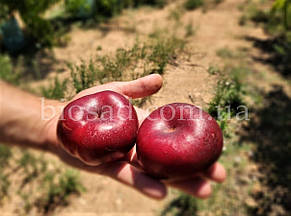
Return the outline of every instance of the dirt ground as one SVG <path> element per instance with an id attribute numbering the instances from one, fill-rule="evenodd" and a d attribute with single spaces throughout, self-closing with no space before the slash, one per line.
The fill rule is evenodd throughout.
<path id="1" fill-rule="evenodd" d="M 173 102 L 186 102 L 191 104 L 193 100 L 197 106 L 205 107 L 213 97 L 216 84 L 216 76 L 210 76 L 206 69 L 212 65 L 222 66 L 223 62 L 216 54 L 217 49 L 228 48 L 232 50 L 243 47 L 248 48 L 253 55 L 262 55 L 259 50 L 255 49 L 249 41 L 244 40 L 242 36 L 252 36 L 263 39 L 267 37 L 261 28 L 253 26 L 241 26 L 237 24 L 241 13 L 237 6 L 245 1 L 241 0 L 225 0 L 214 9 L 204 13 L 201 9 L 184 13 L 181 18 L 182 23 L 192 22 L 196 30 L 194 35 L 188 39 L 187 48 L 191 54 L 190 58 L 183 55 L 177 58 L 177 64 L 167 66 L 164 76 L 164 87 L 144 105 L 144 109 L 152 109 L 157 106 Z M 129 47 L 136 41 L 136 35 L 142 38 L 158 28 L 162 29 L 170 24 L 169 13 L 177 5 L 171 4 L 163 9 L 156 9 L 144 8 L 137 10 L 128 10 L 124 14 L 97 28 L 86 30 L 75 27 L 70 34 L 71 40 L 66 48 L 54 48 L 53 52 L 59 64 L 55 66 L 55 71 L 64 66 L 64 62 L 68 61 L 77 63 L 82 59 L 87 60 L 96 53 L 97 47 L 102 46 L 101 53 L 110 53 L 121 47 Z M 81 179 L 88 191 L 77 197 L 72 197 L 70 206 L 57 208 L 53 215 L 88 216 L 98 215 L 103 216 L 127 215 L 142 216 L 158 215 L 163 206 L 175 195 L 175 191 L 170 191 L 168 198 L 162 201 L 152 200 L 125 186 L 106 177 L 81 172 Z M 266 90 L 273 84 L 278 84 L 284 87 L 290 96 L 290 89 L 285 81 L 269 67 L 258 62 L 252 62 L 252 67 L 258 70 L 266 70 L 271 82 L 265 86 Z M 48 79 L 31 83 L 32 88 L 42 85 L 56 75 L 56 71 L 48 74 Z M 66 77 L 70 75 L 68 70 L 59 75 Z M 4 211 L 8 216 L 11 211 L 4 207 Z M 10 208 L 14 203 L 10 203 Z"/>

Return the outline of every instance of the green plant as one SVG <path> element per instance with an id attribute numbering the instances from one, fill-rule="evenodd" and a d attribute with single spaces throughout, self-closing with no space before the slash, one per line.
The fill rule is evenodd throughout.
<path id="1" fill-rule="evenodd" d="M 218 50 L 217 51 L 216 53 L 219 57 L 224 58 L 231 58 L 235 57 L 234 53 L 230 50 L 227 48 L 222 48 Z"/>
<path id="2" fill-rule="evenodd" d="M 182 12 L 179 8 L 177 9 L 176 7 L 175 9 L 171 9 L 169 13 L 169 18 L 173 20 L 177 23 L 180 23 L 181 18 L 182 14 Z"/>
<path id="3" fill-rule="evenodd" d="M 254 22 L 262 25 L 264 29 L 271 37 L 271 38 L 262 41 L 254 39 L 257 46 L 265 52 L 270 53 L 269 57 L 266 61 L 274 66 L 280 73 L 286 77 L 289 77 L 290 73 L 289 72 L 291 68 L 291 24 L 289 20 L 291 20 L 291 0 L 276 0 L 271 8 L 269 7 L 260 8 L 260 5 L 254 3 L 254 2 L 247 4 L 243 20 L 244 21 L 248 19 Z"/>
<path id="4" fill-rule="evenodd" d="M 52 85 L 51 83 L 49 87 L 42 87 L 41 90 L 42 95 L 47 98 L 52 99 L 61 99 L 65 97 L 65 92 L 67 88 L 68 79 L 64 79 L 61 83 L 61 81 L 59 81 L 58 77 L 55 77 L 54 82 Z"/>
<path id="5" fill-rule="evenodd" d="M 155 35 L 151 42 L 145 43 L 144 44 L 137 42 L 135 44 L 132 48 L 128 49 L 121 48 L 117 50 L 114 56 L 110 55 L 101 55 L 91 59 L 88 63 L 82 61 L 80 65 L 74 65 L 70 64 L 68 65 L 71 72 L 72 77 L 75 90 L 78 92 L 90 87 L 97 81 L 100 83 L 111 81 L 118 81 L 125 80 L 129 78 L 136 78 L 153 73 L 163 74 L 167 64 L 175 60 L 178 51 L 182 51 L 186 42 L 173 36 L 161 39 L 161 35 Z M 133 71 L 138 69 L 142 64 L 143 70 L 133 73 Z"/>
<path id="6" fill-rule="evenodd" d="M 18 71 L 14 70 L 13 69 L 12 63 L 10 57 L 6 55 L 0 55 L 0 79 L 1 79 L 12 84 L 16 85 L 19 83 L 20 75 Z"/>
<path id="7" fill-rule="evenodd" d="M 11 184 L 7 174 L 5 172 L 4 168 L 7 166 L 9 166 L 9 162 L 11 158 L 12 154 L 11 152 L 11 148 L 10 148 L 7 146 L 0 144 L 0 165 L 1 163 L 0 172 L 0 205 L 2 200 L 2 199 L 8 195 L 8 193 L 10 185 Z"/>
<path id="8" fill-rule="evenodd" d="M 222 73 L 221 72 L 219 68 L 219 67 L 211 65 L 210 67 L 209 65 L 209 68 L 207 70 L 210 75 L 214 75 Z"/>
<path id="9" fill-rule="evenodd" d="M 86 190 L 81 183 L 79 177 L 78 172 L 73 170 L 69 169 L 62 173 L 57 173 L 50 171 L 46 173 L 42 180 L 42 196 L 37 199 L 36 202 L 38 209 L 44 213 L 47 213 L 51 211 L 58 205 L 68 205 L 68 197 L 72 194 L 78 194 Z"/>
<path id="10" fill-rule="evenodd" d="M 238 109 L 240 106 L 245 104 L 242 97 L 244 93 L 242 86 L 241 80 L 244 75 L 249 72 L 249 68 L 239 67 L 233 67 L 229 68 L 225 68 L 228 78 L 223 78 L 219 80 L 216 88 L 216 94 L 212 100 L 209 104 L 208 110 L 209 114 L 216 118 L 225 136 L 227 137 L 229 136 L 228 129 L 228 121 L 232 117 L 238 113 Z"/>
<path id="11" fill-rule="evenodd" d="M 189 37 L 194 35 L 195 34 L 196 30 L 197 29 L 193 28 L 193 24 L 191 20 L 185 27 L 185 37 Z"/>
<path id="12" fill-rule="evenodd" d="M 185 43 L 186 42 L 182 40 L 175 37 L 171 37 L 171 38 L 164 40 L 162 40 L 158 39 L 151 47 L 151 53 L 148 58 L 148 59 L 156 65 L 156 68 L 153 69 L 151 73 L 155 73 L 162 74 L 164 73 L 165 67 L 166 65 L 177 57 L 176 55 L 178 50 L 183 50 Z"/>
<path id="13" fill-rule="evenodd" d="M 181 193 L 178 197 L 172 200 L 163 211 L 162 210 L 161 216 L 173 215 L 174 216 L 192 216 L 196 215 L 198 210 L 197 201 L 193 196 Z"/>
<path id="14" fill-rule="evenodd" d="M 93 0 L 65 0 L 65 10 L 70 16 L 78 18 L 88 18 L 93 15 L 92 14 L 93 10 L 94 2 Z"/>
<path id="15" fill-rule="evenodd" d="M 7 8 L 7 13 L 11 16 L 15 16 L 12 14 L 16 11 L 18 11 L 22 19 L 26 25 L 26 30 L 39 44 L 39 46 L 51 46 L 54 42 L 54 31 L 53 27 L 50 22 L 42 18 L 41 15 L 49 8 L 61 0 L 45 0 L 41 1 L 33 0 L 22 0 L 24 1 L 18 0 L 13 1 L 7 0 L 0 0 L 1 6 Z"/>
<path id="16" fill-rule="evenodd" d="M 0 168 L 0 205 L 1 203 L 3 198 L 7 196 L 8 196 L 9 189 L 11 184 L 7 175 L 6 176 Z"/>
<path id="17" fill-rule="evenodd" d="M 185 4 L 184 2 L 184 7 L 188 10 L 193 10 L 199 7 L 203 6 L 204 2 L 204 0 L 186 0 Z"/>
<path id="18" fill-rule="evenodd" d="M 164 0 L 127 0 L 123 1 L 115 0 L 98 0 L 100 1 L 95 0 L 94 9 L 94 13 L 97 15 L 94 17 L 98 19 L 96 20 L 102 20 L 102 19 L 114 16 L 120 13 L 124 9 L 130 7 L 137 7 L 143 5 L 150 5 L 159 7 L 163 7 L 166 3 L 166 1 Z"/>
<path id="19" fill-rule="evenodd" d="M 12 155 L 11 150 L 12 149 L 8 147 L 8 146 L 0 144 L 0 163 L 2 167 L 6 166 L 8 164 L 9 160 L 10 159 Z"/>
<path id="20" fill-rule="evenodd" d="M 285 29 L 289 29 L 291 26 L 289 22 L 290 22 L 291 16 L 291 1 L 289 0 L 276 0 L 273 5 L 271 12 L 273 14 L 277 12 L 278 11 L 282 11 L 282 15 L 284 23 Z"/>
<path id="21" fill-rule="evenodd" d="M 242 92 L 241 88 L 241 84 L 238 80 L 234 80 L 224 79 L 219 81 L 217 86 L 215 98 L 210 102 L 208 112 L 213 116 L 217 118 L 219 117 L 218 114 L 218 109 L 222 109 L 227 112 L 227 109 L 230 109 L 232 115 L 236 113 L 236 110 L 238 106 L 243 104 L 241 96 Z"/>
<path id="22" fill-rule="evenodd" d="M 90 62 L 88 66 L 83 60 L 80 65 L 76 65 L 68 64 L 68 66 L 71 71 L 71 75 L 73 80 L 73 84 L 76 91 L 76 93 L 77 93 L 92 86 L 97 77 L 99 77 L 102 81 L 103 75 L 103 74 L 99 72 L 98 68 L 93 61 L 94 60 L 90 60 Z"/>

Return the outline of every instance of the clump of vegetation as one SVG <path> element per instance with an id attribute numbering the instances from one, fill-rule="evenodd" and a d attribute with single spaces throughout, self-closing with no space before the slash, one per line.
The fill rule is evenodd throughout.
<path id="1" fill-rule="evenodd" d="M 184 7 L 188 10 L 193 10 L 199 7 L 203 6 L 204 2 L 204 0 L 186 0 L 185 4 L 184 2 Z"/>
<path id="2" fill-rule="evenodd" d="M 230 107 L 231 112 L 232 110 L 232 115 L 235 114 L 237 107 L 242 104 L 241 93 L 241 84 L 238 80 L 234 79 L 232 80 L 228 79 L 224 79 L 220 81 L 219 80 L 218 84 L 215 97 L 214 98 L 210 103 L 209 106 L 209 110 L 208 110 L 211 115 L 217 118 L 219 117 L 218 114 L 217 108 L 220 108 L 225 109 L 226 107 Z"/>
<path id="3" fill-rule="evenodd" d="M 34 46 L 35 51 L 43 47 L 51 47 L 55 45 L 65 45 L 68 39 L 69 38 L 63 35 L 70 29 L 70 25 L 79 20 L 86 21 L 86 20 L 97 22 L 105 20 L 121 13 L 123 9 L 131 7 L 137 7 L 143 5 L 148 5 L 162 7 L 166 4 L 166 0 L 144 0 L 140 1 L 136 0 L 128 0 L 124 1 L 114 0 L 65 0 L 63 4 L 59 4 L 61 8 L 57 16 L 49 18 L 44 17 L 45 12 L 51 8 L 52 6 L 61 2 L 61 0 L 45 0 L 41 1 L 31 0 L 16 1 L 4 0 L 0 0 L 0 21 L 5 23 L 1 25 L 5 47 L 10 53 L 17 54 L 26 51 L 32 51 L 27 48 Z M 18 18 L 16 20 L 16 12 L 20 14 L 21 19 L 20 24 Z M 25 30 L 20 27 L 21 22 L 25 23 Z"/>
<path id="4" fill-rule="evenodd" d="M 54 82 L 52 85 L 51 83 L 49 87 L 43 87 L 41 88 L 41 92 L 43 96 L 49 99 L 63 99 L 65 97 L 65 93 L 67 88 L 68 79 L 65 79 L 62 81 L 59 80 L 58 77 L 55 77 Z"/>
<path id="5" fill-rule="evenodd" d="M 181 193 L 181 195 L 180 195 L 169 203 L 166 208 L 162 211 L 161 216 L 173 215 L 174 216 L 185 216 L 196 215 L 198 210 L 197 204 L 197 200 L 192 196 L 185 194 Z"/>
<path id="6" fill-rule="evenodd" d="M 48 9 L 53 5 L 61 0 L 46 0 L 42 1 L 28 0 L 20 1 L 0 0 L 2 11 L 5 10 L 6 12 L 5 16 L 6 20 L 13 19 L 15 11 L 18 11 L 22 19 L 26 25 L 26 32 L 31 36 L 42 46 L 49 46 L 53 44 L 54 36 L 54 31 L 53 27 L 49 21 L 40 16 Z"/>
<path id="7" fill-rule="evenodd" d="M 216 118 L 221 128 L 227 136 L 226 128 L 227 130 L 227 121 L 232 117 L 236 115 L 239 111 L 240 106 L 245 104 L 243 98 L 244 91 L 241 79 L 244 74 L 249 73 L 249 68 L 239 67 L 224 68 L 228 78 L 223 78 L 219 80 L 216 88 L 216 94 L 212 100 L 209 104 L 208 110 L 209 114 Z"/>
<path id="8" fill-rule="evenodd" d="M 20 185 L 15 185 L 17 193 L 15 194 L 20 197 L 25 207 L 18 210 L 20 214 L 28 214 L 32 209 L 36 209 L 42 213 L 48 213 L 58 206 L 67 205 L 69 201 L 68 199 L 71 194 L 79 194 L 85 190 L 80 180 L 78 172 L 74 170 L 61 168 L 57 167 L 55 164 L 44 159 L 42 155 L 37 156 L 28 151 L 21 151 L 23 152 L 14 151 L 15 156 L 12 156 L 11 148 L 1 145 L 0 146 L 0 161 L 2 165 L 0 169 L 0 192 L 1 202 L 4 197 L 9 196 L 9 190 L 11 183 L 11 179 L 15 174 L 20 182 Z"/>
<path id="9" fill-rule="evenodd" d="M 7 55 L 0 55 L 0 69 L 1 67 L 0 74 L 0 79 L 1 79 L 7 82 L 15 85 L 19 84 L 20 75 L 18 71 L 14 70 L 12 64 L 10 57 Z"/>
<path id="10" fill-rule="evenodd" d="M 262 25 L 264 29 L 272 38 L 265 40 L 259 40 L 255 38 L 248 38 L 253 41 L 257 47 L 270 54 L 270 57 L 264 62 L 270 63 L 280 72 L 285 76 L 288 77 L 290 76 L 291 62 L 291 23 L 290 24 L 291 16 L 291 4 L 289 0 L 276 0 L 271 8 L 269 7 L 263 7 L 266 9 L 260 9 L 260 4 L 251 3 L 247 4 L 243 9 L 245 13 L 240 20 L 240 24 L 246 24 L 248 20 L 250 20 L 255 23 Z"/>
<path id="11" fill-rule="evenodd" d="M 196 31 L 197 30 L 193 27 L 193 23 L 191 22 L 189 22 L 185 27 L 185 37 L 190 37 L 194 35 L 195 35 Z"/>
<path id="12" fill-rule="evenodd" d="M 211 65 L 210 67 L 209 65 L 209 68 L 207 70 L 210 75 L 214 75 L 222 73 L 221 72 L 219 67 Z"/>
<path id="13" fill-rule="evenodd" d="M 218 54 L 216 55 L 222 58 L 234 58 L 235 56 L 235 55 L 232 51 L 227 48 L 222 48 L 218 50 L 217 50 L 216 54 Z"/>
<path id="14" fill-rule="evenodd" d="M 182 50 L 185 43 L 184 41 L 173 36 L 162 40 L 159 38 L 155 38 L 149 43 L 141 43 L 137 42 L 131 49 L 118 49 L 113 57 L 110 55 L 98 56 L 87 63 L 83 62 L 79 65 L 69 65 L 71 72 L 75 89 L 78 92 L 90 87 L 97 81 L 101 84 L 105 82 L 126 80 L 132 78 L 136 78 L 154 73 L 163 74 L 167 64 L 175 60 L 178 50 Z"/>
<path id="15" fill-rule="evenodd" d="M 9 161 L 12 155 L 11 153 L 11 149 L 8 147 L 4 145 L 0 145 L 0 165 L 1 163 L 0 172 L 0 205 L 3 199 L 7 196 L 8 196 L 8 194 L 10 183 L 7 173 L 4 172 L 4 168 L 9 164 Z"/>
<path id="16" fill-rule="evenodd" d="M 69 201 L 68 199 L 71 194 L 79 194 L 85 190 L 83 186 L 80 181 L 78 172 L 74 170 L 68 169 L 61 173 L 57 173 L 50 171 L 46 172 L 46 173 L 42 180 L 42 196 L 38 198 L 35 202 L 35 204 L 39 210 L 44 213 L 52 212 L 56 206 L 63 205 L 67 205 Z"/>
<path id="17" fill-rule="evenodd" d="M 65 0 L 65 11 L 72 17 L 83 19 L 91 17 L 93 14 L 93 7 L 94 1 L 82 0 Z"/>
<path id="18" fill-rule="evenodd" d="M 214 8 L 224 0 L 186 0 L 183 5 L 186 10 L 194 10 L 198 8 L 202 7 L 203 11 L 203 12 L 207 12 L 208 9 Z"/>

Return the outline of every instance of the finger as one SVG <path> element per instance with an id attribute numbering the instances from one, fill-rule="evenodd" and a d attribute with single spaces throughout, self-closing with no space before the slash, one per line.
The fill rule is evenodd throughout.
<path id="1" fill-rule="evenodd" d="M 148 176 L 126 162 L 115 162 L 110 165 L 106 165 L 104 166 L 102 174 L 106 175 L 126 185 L 127 185 L 152 198 L 158 199 L 162 199 L 166 196 L 167 192 L 166 186 L 162 183 Z"/>
<path id="2" fill-rule="evenodd" d="M 214 181 L 219 183 L 223 182 L 226 178 L 226 172 L 225 168 L 219 163 L 217 162 L 211 166 L 207 171 L 203 173 L 205 177 L 210 179 Z"/>
<path id="3" fill-rule="evenodd" d="M 157 74 L 152 74 L 132 81 L 126 82 L 113 82 L 102 85 L 96 86 L 82 91 L 73 98 L 73 99 L 77 99 L 81 97 L 85 96 L 89 94 L 93 94 L 97 92 L 108 90 L 114 91 L 124 95 L 131 98 L 136 98 L 145 97 L 153 94 L 158 91 L 161 87 L 163 82 L 161 76 Z"/>
<path id="4" fill-rule="evenodd" d="M 154 74 L 140 78 L 136 80 L 121 83 L 120 88 L 123 94 L 129 97 L 134 98 L 140 98 L 144 97 L 149 96 L 157 92 L 162 86 L 163 81 L 161 76 L 157 74 Z"/>
<path id="5" fill-rule="evenodd" d="M 121 152 L 113 152 L 111 153 L 104 155 L 106 156 L 100 157 L 99 157 L 93 160 L 94 159 L 91 159 L 87 161 L 80 158 L 80 162 L 81 161 L 86 164 L 90 166 L 98 166 L 105 163 L 108 163 L 119 160 L 126 157 L 126 154 Z"/>
<path id="6" fill-rule="evenodd" d="M 210 183 L 206 180 L 200 177 L 194 177 L 196 178 L 179 181 L 173 183 L 169 183 L 169 185 L 183 191 L 184 192 L 193 196 L 203 199 L 207 198 L 211 195 L 211 191 L 212 192 Z"/>
<path id="7" fill-rule="evenodd" d="M 142 168 L 137 157 L 136 148 L 136 144 L 127 155 L 126 158 L 127 162 L 128 162 L 133 166 L 139 169 L 143 169 Z"/>

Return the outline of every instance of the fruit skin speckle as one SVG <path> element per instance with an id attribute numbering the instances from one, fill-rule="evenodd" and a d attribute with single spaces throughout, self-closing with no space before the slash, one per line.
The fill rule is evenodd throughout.
<path id="1" fill-rule="evenodd" d="M 181 103 L 174 103 L 163 106 L 152 112 L 142 124 L 139 130 L 137 140 L 137 153 L 140 165 L 149 173 L 153 176 L 160 178 L 178 178 L 187 176 L 206 169 L 218 159 L 221 153 L 223 145 L 223 137 L 221 129 L 215 120 L 207 113 L 193 105 Z M 170 106 L 172 108 L 166 108 Z"/>

